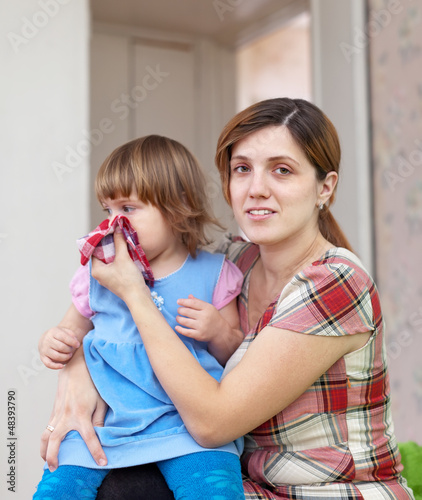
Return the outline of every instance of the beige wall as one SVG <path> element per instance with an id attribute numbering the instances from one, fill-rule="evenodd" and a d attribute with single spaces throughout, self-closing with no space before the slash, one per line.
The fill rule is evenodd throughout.
<path id="1" fill-rule="evenodd" d="M 422 270 L 421 266 L 422 246 L 422 86 L 421 66 L 422 62 L 422 0 L 384 3 L 376 0 L 370 0 L 370 35 L 367 39 L 370 45 L 371 103 L 373 131 L 372 136 L 376 248 L 376 273 L 387 326 L 387 347 L 393 392 L 393 413 L 395 418 L 397 436 L 402 440 L 413 440 L 422 445 L 422 429 L 420 424 L 422 415 Z"/>

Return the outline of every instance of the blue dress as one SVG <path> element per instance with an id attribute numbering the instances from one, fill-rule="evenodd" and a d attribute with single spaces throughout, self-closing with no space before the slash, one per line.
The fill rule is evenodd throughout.
<path id="1" fill-rule="evenodd" d="M 90 307 L 96 313 L 91 319 L 95 328 L 85 336 L 83 344 L 86 362 L 92 378 L 101 396 L 109 406 L 104 426 L 95 428 L 108 460 L 107 468 L 125 467 L 154 462 L 202 451 L 210 451 L 202 447 L 190 436 L 173 404 L 161 386 L 150 365 L 141 337 L 126 305 L 122 300 L 98 283 L 90 274 L 90 288 L 89 293 Z M 181 268 L 168 276 L 156 280 L 151 291 L 154 301 L 171 327 L 175 327 L 178 306 L 176 300 L 191 294 L 204 301 L 211 303 L 214 289 L 218 281 L 224 261 L 224 255 L 200 251 L 195 259 L 189 256 Z M 77 465 L 92 468 L 99 468 L 78 432 L 70 431 L 62 442 L 59 453 L 59 465 Z M 224 369 L 207 350 L 206 344 L 177 334 L 210 375 L 219 380 Z M 242 439 L 211 451 L 219 450 L 239 455 L 242 447 Z"/>

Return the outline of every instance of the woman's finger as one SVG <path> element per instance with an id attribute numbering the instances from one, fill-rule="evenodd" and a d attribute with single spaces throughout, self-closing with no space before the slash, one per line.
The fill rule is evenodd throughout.
<path id="1" fill-rule="evenodd" d="M 92 267 L 91 273 L 94 278 L 97 279 L 98 279 L 98 275 L 101 273 L 101 269 L 105 266 L 107 266 L 108 265 L 102 262 L 102 261 L 95 257 L 91 257 Z"/>
<path id="2" fill-rule="evenodd" d="M 125 240 L 122 232 L 116 230 L 114 233 L 114 240 L 116 256 L 115 258 L 124 258 L 127 256 L 129 256 L 127 246 L 126 240 Z"/>
<path id="3" fill-rule="evenodd" d="M 90 425 L 80 429 L 79 431 L 94 460 L 99 466 L 103 466 L 107 465 L 107 458 L 103 450 L 96 434 L 93 427 Z"/>
<path id="4" fill-rule="evenodd" d="M 61 434 L 59 430 L 54 429 L 50 434 L 47 441 L 47 445 L 45 457 L 46 462 L 50 472 L 52 472 L 57 469 L 58 465 L 58 454 L 61 443 L 66 434 Z"/>
<path id="5" fill-rule="evenodd" d="M 54 424 L 55 419 L 52 419 L 43 432 L 41 436 L 41 455 L 43 459 L 47 462 L 48 467 L 51 472 L 58 467 L 58 453 L 61 442 L 65 436 L 67 432 L 61 431 L 59 423 L 56 428 Z"/>
<path id="6" fill-rule="evenodd" d="M 92 416 L 92 425 L 98 427 L 103 427 L 105 418 L 108 408 L 107 404 L 103 401 L 105 400 L 100 399 L 97 404 L 96 408 L 93 413 Z"/>
<path id="7" fill-rule="evenodd" d="M 41 457 L 45 460 L 47 460 L 46 459 L 48 444 L 51 432 L 46 429 L 45 429 L 41 435 L 40 452 Z"/>

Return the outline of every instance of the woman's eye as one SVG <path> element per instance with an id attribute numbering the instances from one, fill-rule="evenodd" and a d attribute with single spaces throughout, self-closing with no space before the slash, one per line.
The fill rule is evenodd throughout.
<path id="1" fill-rule="evenodd" d="M 277 167 L 275 171 L 278 173 L 279 173 L 283 175 L 287 175 L 291 173 L 289 169 L 285 167 Z"/>
<path id="2" fill-rule="evenodd" d="M 249 168 L 245 165 L 239 165 L 234 167 L 233 166 L 233 171 L 236 172 L 242 173 L 250 171 L 249 170 Z"/>

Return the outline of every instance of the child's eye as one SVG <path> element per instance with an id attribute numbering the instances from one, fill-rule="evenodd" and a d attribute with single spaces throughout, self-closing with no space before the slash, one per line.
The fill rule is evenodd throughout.
<path id="1" fill-rule="evenodd" d="M 135 208 L 130 206 L 124 206 L 123 208 L 123 212 L 128 213 L 132 212 Z"/>
<path id="2" fill-rule="evenodd" d="M 107 213 L 109 215 L 111 215 L 111 210 L 109 208 L 105 207 L 103 207 L 103 211 Z"/>

